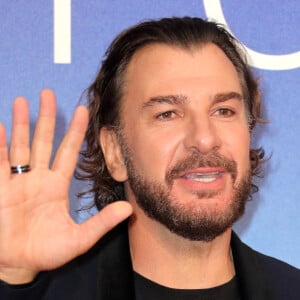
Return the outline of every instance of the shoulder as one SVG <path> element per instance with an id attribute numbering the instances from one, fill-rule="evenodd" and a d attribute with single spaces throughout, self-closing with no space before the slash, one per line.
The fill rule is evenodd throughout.
<path id="1" fill-rule="evenodd" d="M 272 294 L 276 295 L 274 299 L 300 299 L 300 270 L 297 268 L 287 263 L 270 256 L 261 253 L 251 248 L 240 240 L 234 232 L 233 234 L 231 243 L 233 250 L 236 267 L 245 280 L 254 282 L 256 286 L 261 286 L 262 282 L 272 290 Z M 247 275 L 243 274 L 247 273 Z"/>
<path id="2" fill-rule="evenodd" d="M 259 261 L 265 273 L 268 277 L 271 286 L 277 298 L 275 299 L 300 299 L 300 270 L 297 268 L 287 263 L 270 256 L 265 255 L 253 250 Z"/>
<path id="3" fill-rule="evenodd" d="M 298 289 L 300 290 L 300 270 L 297 268 L 287 263 L 275 258 L 258 252 L 254 250 L 252 250 L 258 258 L 262 265 L 274 281 L 279 284 L 284 284 L 288 286 L 290 285 L 294 285 Z"/>
<path id="4" fill-rule="evenodd" d="M 247 255 L 253 259 L 257 260 L 268 272 L 269 273 L 277 277 L 281 277 L 281 280 L 285 280 L 282 277 L 289 279 L 296 278 L 300 283 L 300 269 L 297 268 L 285 262 L 278 259 L 259 252 L 253 249 L 249 246 L 242 242 L 243 241 L 237 240 L 240 244 L 240 249 Z"/>

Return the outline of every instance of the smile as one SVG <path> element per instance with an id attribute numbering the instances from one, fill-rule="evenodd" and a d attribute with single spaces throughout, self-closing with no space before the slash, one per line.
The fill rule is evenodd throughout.
<path id="1" fill-rule="evenodd" d="M 202 173 L 196 172 L 198 173 L 193 173 L 185 174 L 185 175 L 181 177 L 188 180 L 198 181 L 197 182 L 209 183 L 214 181 L 221 177 L 223 174 L 223 172 L 214 172 Z"/>

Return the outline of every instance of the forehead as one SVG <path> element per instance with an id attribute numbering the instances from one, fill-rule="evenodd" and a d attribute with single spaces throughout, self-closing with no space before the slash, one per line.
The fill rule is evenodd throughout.
<path id="1" fill-rule="evenodd" d="M 212 43 L 196 46 L 187 49 L 161 44 L 155 44 L 149 45 L 137 51 L 132 58 L 125 71 L 124 77 L 123 106 L 132 103 L 145 102 L 148 98 L 165 94 L 186 94 L 192 97 L 213 97 L 214 94 L 231 91 L 242 93 L 240 82 L 236 69 L 232 63 L 221 49 Z"/>

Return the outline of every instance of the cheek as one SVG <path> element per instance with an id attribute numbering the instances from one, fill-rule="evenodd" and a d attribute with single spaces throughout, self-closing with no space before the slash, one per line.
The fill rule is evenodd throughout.
<path id="1" fill-rule="evenodd" d="M 153 179 L 164 178 L 167 170 L 173 161 L 180 143 L 180 139 L 179 135 L 170 134 L 170 132 L 165 132 L 162 130 L 143 130 L 141 129 L 137 131 L 131 131 L 131 136 L 128 142 L 130 148 L 132 152 L 132 157 L 135 166 L 138 170 L 137 171 L 146 176 Z"/>
<path id="2" fill-rule="evenodd" d="M 232 158 L 237 162 L 238 166 L 239 173 L 243 174 L 249 170 L 250 166 L 249 151 L 250 153 L 250 135 L 249 131 L 247 127 L 240 127 L 228 134 L 227 142 L 228 148 L 231 153 Z"/>

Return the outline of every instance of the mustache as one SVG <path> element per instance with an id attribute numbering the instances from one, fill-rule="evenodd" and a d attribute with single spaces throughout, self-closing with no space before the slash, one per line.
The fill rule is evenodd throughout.
<path id="1" fill-rule="evenodd" d="M 173 180 L 182 174 L 182 173 L 191 169 L 204 168 L 221 168 L 230 173 L 234 183 L 237 176 L 237 163 L 233 160 L 229 159 L 221 154 L 216 152 L 212 152 L 205 155 L 195 152 L 188 157 L 178 162 L 167 172 L 166 179 L 167 183 L 170 185 L 172 184 Z"/>

